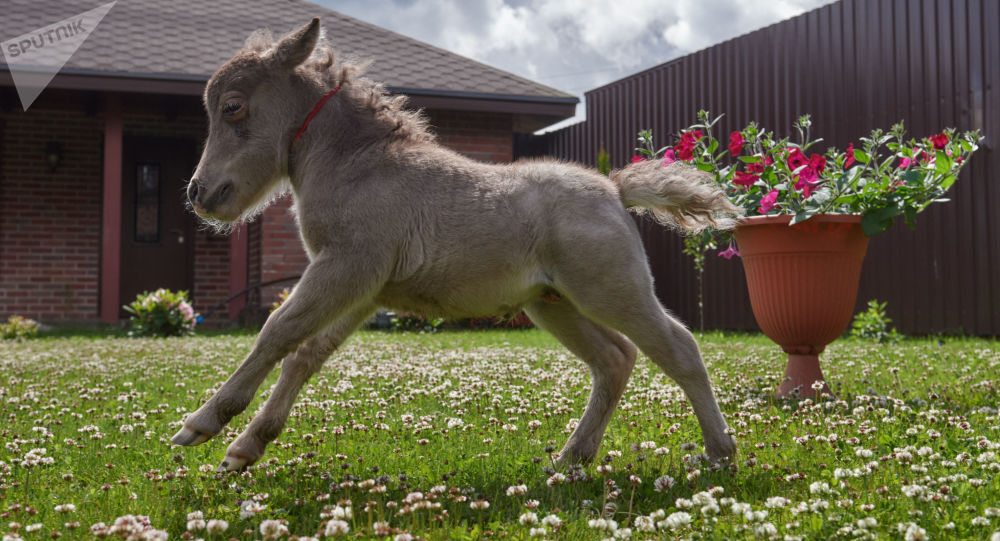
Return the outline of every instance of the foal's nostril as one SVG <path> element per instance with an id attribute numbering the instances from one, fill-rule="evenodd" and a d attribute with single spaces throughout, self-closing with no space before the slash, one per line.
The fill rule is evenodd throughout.
<path id="1" fill-rule="evenodd" d="M 232 190 L 233 186 L 232 181 L 227 181 L 222 187 L 220 191 L 219 200 L 220 202 L 225 200 L 230 194 Z"/>
<path id="2" fill-rule="evenodd" d="M 196 204 L 198 195 L 200 191 L 200 187 L 196 181 L 192 179 L 189 184 L 187 191 L 187 193 L 189 200 L 192 204 Z"/>

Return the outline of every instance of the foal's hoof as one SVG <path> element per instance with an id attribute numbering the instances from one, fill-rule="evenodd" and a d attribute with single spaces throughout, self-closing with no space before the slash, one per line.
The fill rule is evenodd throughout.
<path id="1" fill-rule="evenodd" d="M 184 446 L 194 446 L 202 444 L 212 438 L 215 434 L 210 434 L 184 426 L 170 439 L 174 444 Z"/>
<path id="2" fill-rule="evenodd" d="M 225 458 L 215 472 L 243 471 L 255 462 L 255 460 L 241 455 L 227 454 Z"/>

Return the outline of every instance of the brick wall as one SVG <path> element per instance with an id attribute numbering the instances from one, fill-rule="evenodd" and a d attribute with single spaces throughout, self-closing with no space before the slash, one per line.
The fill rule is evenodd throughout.
<path id="1" fill-rule="evenodd" d="M 431 127 L 442 144 L 471 158 L 486 162 L 511 162 L 513 151 L 513 119 L 509 114 L 456 111 L 428 111 Z M 250 253 L 260 253 L 261 264 L 260 283 L 300 274 L 308 264 L 308 258 L 303 250 L 294 217 L 290 211 L 291 197 L 287 194 L 269 207 L 258 220 L 262 226 L 260 238 L 251 237 Z M 260 305 L 269 306 L 283 288 L 295 285 L 293 281 L 262 288 Z M 253 242 L 260 242 L 254 247 Z"/>
<path id="2" fill-rule="evenodd" d="M 42 320 L 83 321 L 95 318 L 97 314 L 101 205 L 101 158 L 103 121 L 99 116 L 86 114 L 82 107 L 67 106 L 47 109 L 31 108 L 31 115 L 12 111 L 0 113 L 0 254 L 0 318 L 18 314 Z M 61 143 L 61 164 L 52 171 L 44 159 L 48 142 Z"/>

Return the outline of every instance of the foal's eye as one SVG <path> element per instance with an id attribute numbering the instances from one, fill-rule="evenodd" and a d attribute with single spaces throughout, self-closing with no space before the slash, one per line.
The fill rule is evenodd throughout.
<path id="1" fill-rule="evenodd" d="M 222 111 L 223 115 L 230 116 L 234 115 L 238 112 L 243 108 L 243 104 L 238 101 L 231 101 L 224 104 Z"/>

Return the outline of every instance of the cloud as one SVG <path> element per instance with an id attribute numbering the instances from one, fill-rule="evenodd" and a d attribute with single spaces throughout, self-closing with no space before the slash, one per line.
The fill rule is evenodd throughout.
<path id="1" fill-rule="evenodd" d="M 484 0 L 471 2 L 459 0 L 312 0 L 331 9 L 577 95 L 627 75 L 793 16 L 827 3 L 832 0 L 620 0 L 616 1 L 542 0 Z"/>

